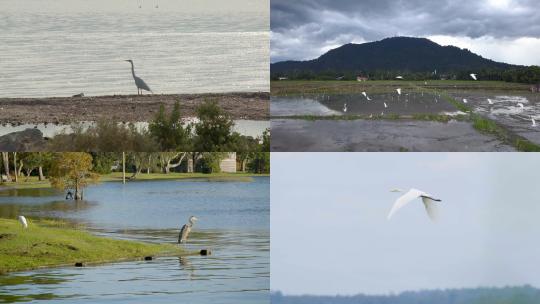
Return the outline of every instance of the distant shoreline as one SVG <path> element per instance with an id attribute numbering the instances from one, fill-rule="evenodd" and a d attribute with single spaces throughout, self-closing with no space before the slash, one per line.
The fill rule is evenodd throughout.
<path id="1" fill-rule="evenodd" d="M 195 109 L 206 100 L 214 100 L 234 119 L 269 120 L 270 92 L 234 92 L 230 93 L 177 94 L 176 94 L 115 95 L 101 96 L 73 97 L 18 98 L 0 98 L 0 124 L 36 124 L 40 123 L 63 124 L 69 124 L 77 122 L 88 121 L 110 120 L 120 122 L 142 122 L 152 120 L 158 111 L 162 103 L 170 111 L 176 101 L 180 101 L 181 114 L 184 118 L 196 116 Z"/>

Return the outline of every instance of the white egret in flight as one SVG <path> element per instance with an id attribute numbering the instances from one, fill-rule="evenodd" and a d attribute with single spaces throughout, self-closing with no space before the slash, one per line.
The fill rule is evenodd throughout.
<path id="1" fill-rule="evenodd" d="M 21 215 L 22 216 L 18 216 L 18 219 L 21 224 L 22 225 L 24 229 L 28 228 L 28 224 L 26 219 L 25 217 Z"/>
<path id="2" fill-rule="evenodd" d="M 426 210 L 427 214 L 432 220 L 436 220 L 436 207 L 435 202 L 440 202 L 441 200 L 435 198 L 431 195 L 420 190 L 413 188 L 403 195 L 396 200 L 389 213 L 387 217 L 389 221 L 395 213 L 400 209 L 412 201 L 418 198 L 421 198 Z"/>
<path id="3" fill-rule="evenodd" d="M 477 80 L 477 74 L 470 74 L 470 77 L 475 80 Z"/>

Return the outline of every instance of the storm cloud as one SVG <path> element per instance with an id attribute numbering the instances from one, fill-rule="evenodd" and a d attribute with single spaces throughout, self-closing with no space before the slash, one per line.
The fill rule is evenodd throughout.
<path id="1" fill-rule="evenodd" d="M 393 36 L 427 37 L 443 45 L 452 44 L 463 48 L 465 47 L 486 57 L 515 64 L 540 64 L 540 56 L 536 55 L 540 45 L 540 4 L 534 0 L 440 0 L 436 1 L 420 0 L 303 0 L 296 1 L 284 0 L 271 0 L 271 12 L 272 48 L 271 52 L 272 62 L 290 59 L 301 60 L 316 58 L 328 50 L 350 42 L 359 43 L 374 41 Z"/>

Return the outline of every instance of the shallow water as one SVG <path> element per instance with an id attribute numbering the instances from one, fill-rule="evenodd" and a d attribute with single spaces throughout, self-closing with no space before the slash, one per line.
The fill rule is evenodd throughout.
<path id="1" fill-rule="evenodd" d="M 268 12 L 263 10 L 247 12 L 220 12 L 216 10 L 182 10 L 178 1 L 162 1 L 158 9 L 146 1 L 140 10 L 136 1 L 126 1 L 113 4 L 101 1 L 80 1 L 77 9 L 67 11 L 62 8 L 77 5 L 65 0 L 57 1 L 26 1 L 24 5 L 19 5 L 18 1 L 4 1 L 0 2 L 0 82 L 0 97 L 28 97 L 69 96 L 83 92 L 87 95 L 133 94 L 137 91 L 132 78 L 130 64 L 123 60 L 130 59 L 134 60 L 136 73 L 157 93 L 192 93 L 246 91 L 269 91 L 269 39 Z"/>
<path id="2" fill-rule="evenodd" d="M 40 124 L 32 124 L 10 125 L 0 126 L 0 136 L 8 134 L 13 132 L 22 131 L 29 128 L 35 128 L 40 130 L 43 134 L 43 136 L 51 138 L 60 133 L 73 133 L 71 125 L 67 125 L 59 124 L 60 125 L 39 123 Z M 266 129 L 270 127 L 270 121 L 246 120 L 236 120 L 233 130 L 245 136 L 260 137 Z M 139 130 L 148 128 L 148 122 L 138 122 L 134 124 Z M 93 122 L 80 122 L 85 128 L 93 124 Z"/>
<path id="3" fill-rule="evenodd" d="M 293 151 L 297 152 L 308 151 L 318 152 L 343 151 L 454 151 L 462 152 L 475 151 L 514 151 L 512 147 L 502 144 L 499 140 L 480 134 L 468 122 L 453 121 L 446 123 L 427 121 L 401 120 L 397 121 L 385 120 L 318 120 L 312 121 L 297 119 L 272 119 L 271 151 Z"/>
<path id="4" fill-rule="evenodd" d="M 32 299 L 37 296 L 68 303 L 81 303 L 101 301 L 159 303 L 269 303 L 269 177 L 257 177 L 251 182 L 166 181 L 134 182 L 124 185 L 117 182 L 110 182 L 88 188 L 85 194 L 86 202 L 63 201 L 63 193 L 40 193 L 32 190 L 12 191 L 13 197 L 0 196 L 0 216 L 12 218 L 21 212 L 29 217 L 47 217 L 64 218 L 87 224 L 94 233 L 123 239 L 175 243 L 178 235 L 178 229 L 192 214 L 200 218 L 195 227 L 187 245 L 188 249 L 208 248 L 212 250 L 212 256 L 168 257 L 158 258 L 152 261 L 135 261 L 80 268 L 66 267 L 14 273 L 0 277 L 0 301 L 13 302 Z"/>
<path id="5" fill-rule="evenodd" d="M 481 92 L 473 91 L 471 92 L 453 92 L 452 95 L 459 100 L 467 99 L 468 103 L 474 107 L 474 111 L 496 121 L 517 134 L 522 136 L 535 143 L 540 144 L 540 94 L 501 94 L 486 92 Z M 536 120 L 537 126 L 533 127 L 532 119 Z M 489 98 L 493 104 L 489 104 Z M 522 108 L 519 104 L 523 104 Z"/>
<path id="6" fill-rule="evenodd" d="M 434 94 L 411 92 L 402 92 L 402 96 L 395 93 L 373 94 L 374 95 L 367 94 L 368 100 L 363 94 L 326 94 L 299 96 L 275 97 L 271 97 L 271 116 L 286 116 L 309 115 L 319 116 L 338 115 L 360 115 L 398 114 L 402 115 L 421 114 L 437 114 L 456 111 L 456 108 L 451 104 L 441 99 L 440 96 Z"/>

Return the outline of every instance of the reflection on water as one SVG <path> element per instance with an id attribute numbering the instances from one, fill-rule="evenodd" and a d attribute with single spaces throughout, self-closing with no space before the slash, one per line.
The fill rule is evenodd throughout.
<path id="1" fill-rule="evenodd" d="M 56 268 L 24 272 L 1 276 L 0 301 L 13 302 L 33 299 L 37 295 L 48 294 L 53 303 L 66 298 L 72 303 L 113 301 L 123 303 L 179 303 L 269 303 L 269 178 L 254 178 L 254 182 L 197 182 L 163 181 L 128 183 L 104 183 L 90 188 L 85 192 L 88 202 L 82 203 L 84 208 L 77 208 L 74 201 L 63 202 L 67 208 L 52 207 L 59 203 L 57 194 L 50 194 L 39 197 L 0 197 L 0 210 L 9 210 L 15 206 L 35 217 L 53 215 L 57 217 L 73 219 L 87 224 L 95 234 L 123 239 L 165 243 L 176 243 L 180 226 L 192 213 L 200 217 L 185 248 L 192 251 L 203 248 L 212 250 L 211 256 L 159 257 L 151 261 L 134 261 L 79 268 Z"/>
<path id="2" fill-rule="evenodd" d="M 522 136 L 535 143 L 540 144 L 540 94 L 523 93 L 518 95 L 498 94 L 487 91 L 462 91 L 458 92 L 453 92 L 452 95 L 459 100 L 466 98 L 470 104 L 474 106 L 474 111 L 496 121 L 517 134 Z M 537 120 L 537 127 L 533 126 L 532 119 Z"/>
<path id="3" fill-rule="evenodd" d="M 425 113 L 435 114 L 456 111 L 456 108 L 451 104 L 441 99 L 439 95 L 419 92 L 405 92 L 400 95 L 393 93 L 376 94 L 368 95 L 370 101 L 363 94 L 325 94 L 288 97 L 271 97 L 271 116 L 286 116 L 309 115 L 321 116 L 354 114 L 359 115 L 399 114 L 401 115 Z"/>

